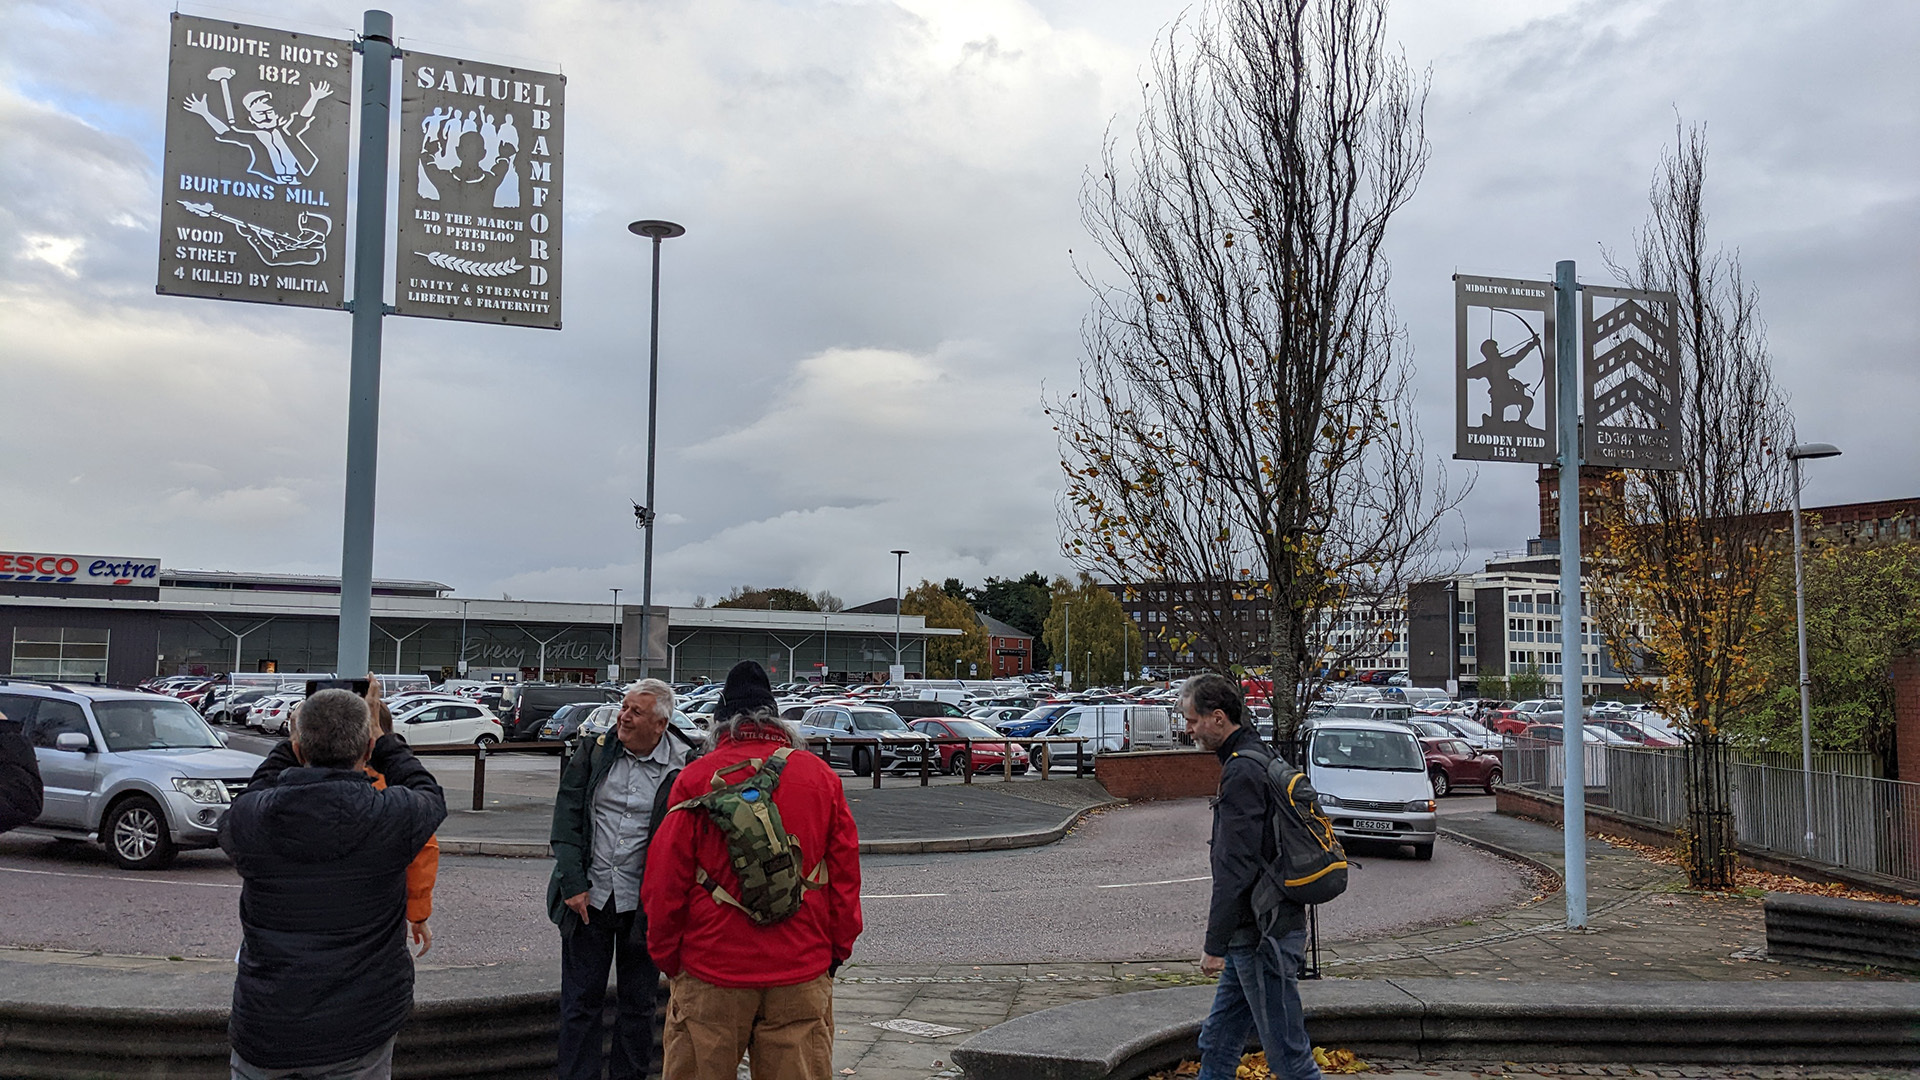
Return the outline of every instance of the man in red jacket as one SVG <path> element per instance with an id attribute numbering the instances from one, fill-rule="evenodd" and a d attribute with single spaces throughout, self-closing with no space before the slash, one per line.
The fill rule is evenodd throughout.
<path id="1" fill-rule="evenodd" d="M 670 812 L 653 835 L 642 891 L 649 953 L 672 984 L 664 1038 L 664 1080 L 734 1080 L 743 1054 L 750 1051 L 753 1080 L 828 1080 L 832 1075 L 832 979 L 862 929 L 857 832 L 837 773 L 806 749 L 796 729 L 779 718 L 767 675 L 759 664 L 747 660 L 732 668 L 714 715 L 711 751 L 685 768 L 671 790 L 671 806 L 708 793 L 715 773 L 751 759 L 766 759 L 783 747 L 793 747 L 772 797 L 786 831 L 797 842 L 809 877 L 825 862 L 823 886 L 809 890 L 796 913 L 768 925 L 758 925 L 741 910 L 715 897 L 741 895 L 723 832 L 699 809 Z"/>

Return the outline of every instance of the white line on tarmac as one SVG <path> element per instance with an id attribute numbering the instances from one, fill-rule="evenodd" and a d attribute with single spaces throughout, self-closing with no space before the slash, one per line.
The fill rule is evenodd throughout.
<path id="1" fill-rule="evenodd" d="M 238 889 L 242 888 L 241 884 L 197 882 L 155 877 L 141 877 L 63 872 L 7 867 L 0 867 L 0 871 L 35 875 L 80 878 L 90 880 L 107 880 L 133 882 L 146 884 L 153 883 L 195 887 Z"/>
<path id="2" fill-rule="evenodd" d="M 1204 881 L 1211 880 L 1211 875 L 1195 877 L 1138 883 L 1112 884 L 1098 885 L 1093 887 L 1100 889 L 1117 889 L 1154 886 Z"/>
<path id="3" fill-rule="evenodd" d="M 945 897 L 948 893 L 916 893 L 914 894 L 862 894 L 860 899 L 864 900 L 871 899 L 934 898 Z"/>

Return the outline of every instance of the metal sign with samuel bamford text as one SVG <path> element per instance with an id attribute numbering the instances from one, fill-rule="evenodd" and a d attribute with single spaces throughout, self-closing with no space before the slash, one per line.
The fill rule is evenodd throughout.
<path id="1" fill-rule="evenodd" d="M 172 17 L 157 293 L 163 294 L 337 309 L 343 307 L 345 276 L 344 229 L 350 137 L 352 42 L 175 13 Z"/>
<path id="2" fill-rule="evenodd" d="M 1456 275 L 1456 459 L 1552 463 L 1556 457 L 1556 369 L 1553 283 Z"/>
<path id="3" fill-rule="evenodd" d="M 402 80 L 395 312 L 401 315 L 556 329 L 561 327 L 562 151 L 565 79 L 561 75 L 409 52 Z"/>
<path id="4" fill-rule="evenodd" d="M 1588 465 L 1622 468 L 1669 470 L 1680 468 L 1681 448 L 1679 406 L 1681 388 L 1676 331 L 1677 297 L 1672 293 L 1586 285 L 1582 287 L 1584 358 L 1583 461 Z"/>

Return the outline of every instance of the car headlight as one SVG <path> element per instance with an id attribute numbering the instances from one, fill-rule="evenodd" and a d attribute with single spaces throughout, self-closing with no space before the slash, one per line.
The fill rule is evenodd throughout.
<path id="1" fill-rule="evenodd" d="M 229 802 L 225 785 L 218 780 L 193 778 L 174 778 L 173 783 L 177 790 L 196 803 L 221 804 Z"/>
<path id="2" fill-rule="evenodd" d="M 1341 805 L 1339 799 L 1333 796 L 1323 793 L 1316 793 L 1316 797 L 1320 806 L 1324 808 L 1331 807 L 1337 807 Z"/>
<path id="3" fill-rule="evenodd" d="M 1436 811 L 1436 803 L 1432 800 L 1413 800 L 1406 804 L 1406 811 L 1416 813 L 1425 812 L 1430 813 Z"/>

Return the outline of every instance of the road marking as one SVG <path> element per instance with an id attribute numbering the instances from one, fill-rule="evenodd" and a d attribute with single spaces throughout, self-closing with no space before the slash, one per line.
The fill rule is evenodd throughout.
<path id="1" fill-rule="evenodd" d="M 948 893 L 916 893 L 912 894 L 862 894 L 860 899 L 889 899 L 912 898 L 931 898 L 946 897 Z"/>
<path id="2" fill-rule="evenodd" d="M 1205 881 L 1212 879 L 1210 875 L 1187 878 L 1135 883 L 1095 885 L 1096 889 L 1117 889 L 1154 886 Z"/>
<path id="3" fill-rule="evenodd" d="M 196 882 L 154 877 L 141 877 L 63 872 L 7 867 L 0 867 L 0 871 L 35 875 L 80 878 L 90 880 L 102 880 L 165 884 L 195 887 L 238 889 L 243 888 L 240 884 Z"/>

